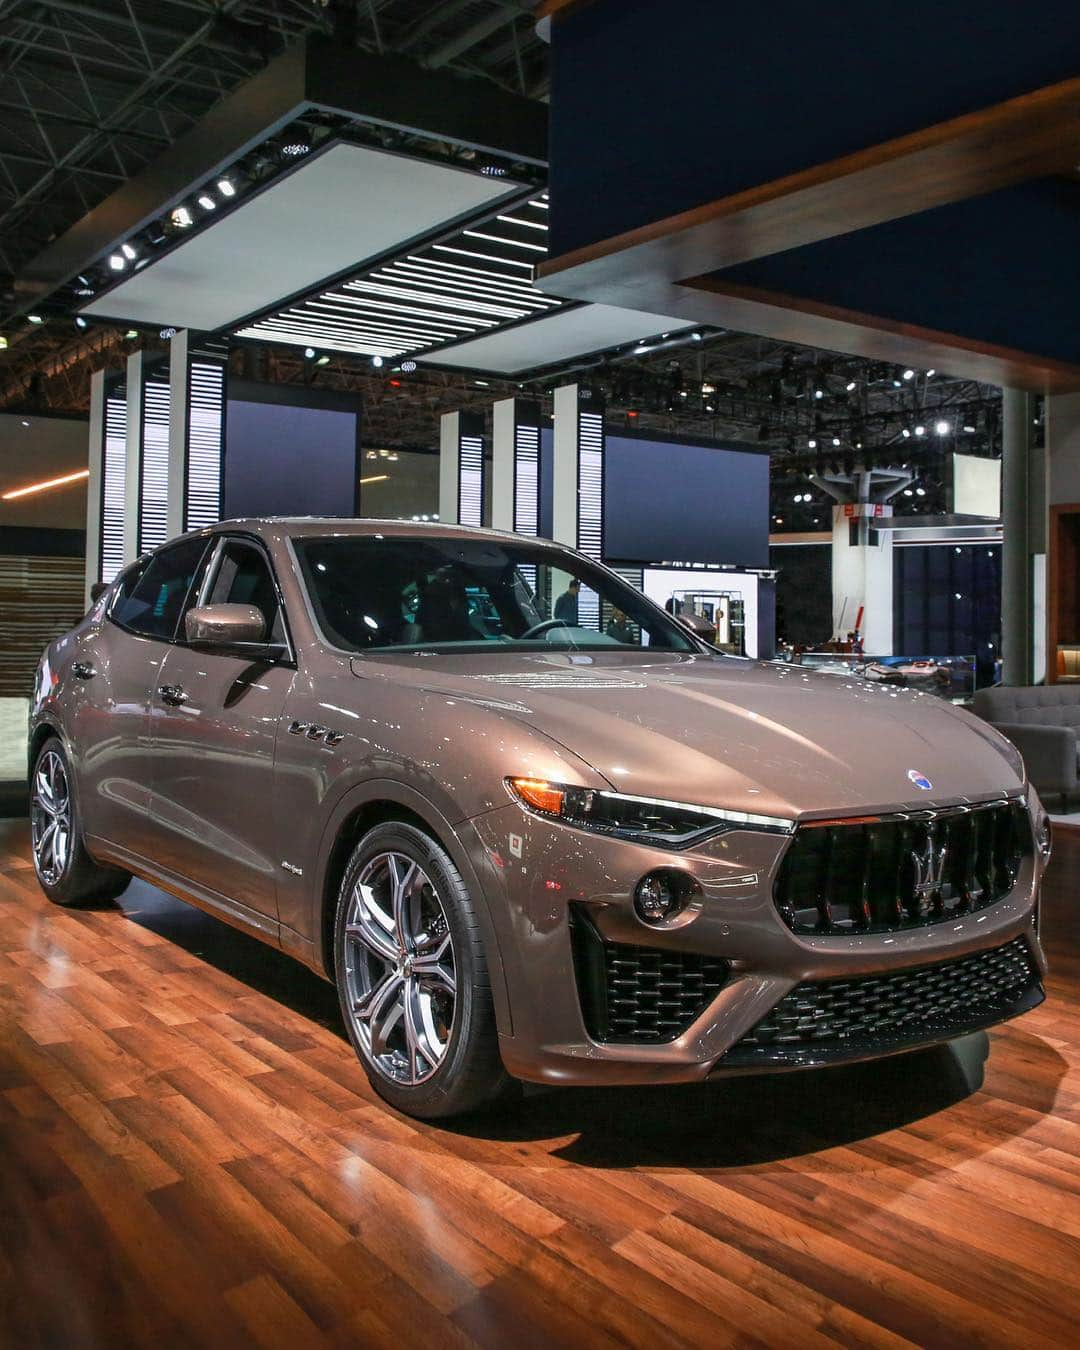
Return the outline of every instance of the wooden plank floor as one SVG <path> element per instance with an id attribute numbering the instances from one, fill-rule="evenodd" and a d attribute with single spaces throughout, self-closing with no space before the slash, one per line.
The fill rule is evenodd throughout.
<path id="1" fill-rule="evenodd" d="M 0 1346 L 459 1346 L 817 1344 L 942 1346 L 1076 1344 L 1080 1319 L 1080 946 L 1074 909 L 1080 874 L 1080 835 L 1059 834 L 1044 919 L 1054 970 L 1045 1006 L 991 1035 L 984 1085 L 977 1084 L 981 1055 L 938 1051 L 872 1066 L 676 1090 L 538 1092 L 512 1112 L 461 1128 L 417 1125 L 374 1099 L 339 1027 L 333 990 L 281 956 L 140 883 L 116 905 L 81 913 L 51 908 L 33 881 L 25 821 L 0 823 Z"/>

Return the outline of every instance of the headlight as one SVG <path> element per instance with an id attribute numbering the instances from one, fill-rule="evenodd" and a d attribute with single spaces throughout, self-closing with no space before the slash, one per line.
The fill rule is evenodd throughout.
<path id="1" fill-rule="evenodd" d="M 635 842 L 677 850 L 716 833 L 742 829 L 787 834 L 794 830 L 794 822 L 781 818 L 733 811 L 554 783 L 533 778 L 515 777 L 506 779 L 507 786 L 514 798 L 539 815 L 573 826 Z"/>

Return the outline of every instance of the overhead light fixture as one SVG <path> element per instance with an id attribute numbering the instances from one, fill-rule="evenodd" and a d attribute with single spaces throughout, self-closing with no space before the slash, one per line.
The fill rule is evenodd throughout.
<path id="1" fill-rule="evenodd" d="M 970 424 L 964 424 L 962 429 L 966 433 L 973 434 L 976 430 L 975 426 Z"/>
<path id="2" fill-rule="evenodd" d="M 942 419 L 935 422 L 935 431 L 937 435 L 942 436 L 947 435 L 951 429 L 950 423 L 946 420 Z"/>
<path id="3" fill-rule="evenodd" d="M 378 369 L 383 366 L 383 356 L 377 355 L 372 357 L 371 363 L 374 368 Z"/>
<path id="4" fill-rule="evenodd" d="M 124 257 L 118 253 L 109 256 L 109 265 L 112 270 L 117 271 L 122 271 L 126 265 Z"/>
<path id="5" fill-rule="evenodd" d="M 126 242 L 121 245 L 121 251 L 124 257 L 129 261 L 133 261 L 137 256 L 137 252 L 133 246 L 129 243 Z"/>
<path id="6" fill-rule="evenodd" d="M 193 218 L 189 209 L 185 206 L 180 206 L 172 211 L 170 219 L 174 225 L 179 228 L 185 228 L 190 227 L 193 223 Z"/>
<path id="7" fill-rule="evenodd" d="M 164 340 L 170 340 L 176 336 L 177 330 L 174 326 L 166 326 L 159 330 L 159 337 Z"/>
<path id="8" fill-rule="evenodd" d="M 309 360 L 314 359 L 316 353 L 314 348 L 310 347 L 306 347 L 304 350 L 304 357 Z"/>
<path id="9" fill-rule="evenodd" d="M 908 428 L 904 428 L 901 433 L 904 438 L 910 438 L 911 434 L 910 430 Z"/>
<path id="10" fill-rule="evenodd" d="M 808 449 L 816 449 L 818 444 L 816 438 L 811 437 L 808 441 Z"/>
<path id="11" fill-rule="evenodd" d="M 919 437 L 923 436 L 925 433 L 925 426 L 921 424 L 915 426 L 915 435 Z"/>
<path id="12" fill-rule="evenodd" d="M 824 390 L 821 388 L 815 388 L 814 393 L 814 398 L 819 400 L 824 398 Z"/>
<path id="13" fill-rule="evenodd" d="M 232 181 L 227 177 L 223 177 L 217 181 L 216 187 L 219 193 L 226 198 L 231 198 L 236 195 L 236 188 Z"/>
<path id="14" fill-rule="evenodd" d="M 316 361 L 315 364 L 320 367 L 327 365 L 330 361 L 330 356 L 326 354 L 322 354 Z"/>
<path id="15" fill-rule="evenodd" d="M 0 350 L 6 350 L 9 345 L 8 340 L 6 336 L 0 335 Z"/>
<path id="16" fill-rule="evenodd" d="M 364 477 L 360 477 L 358 481 L 362 484 L 368 484 L 388 480 L 390 476 L 389 474 L 382 474 Z"/>
<path id="17" fill-rule="evenodd" d="M 932 368 L 926 371 L 926 378 L 932 378 L 936 373 L 936 369 Z"/>
<path id="18" fill-rule="evenodd" d="M 503 166 L 492 164 L 486 164 L 480 167 L 480 173 L 485 176 L 492 177 L 502 177 L 507 175 L 507 169 Z"/>
<path id="19" fill-rule="evenodd" d="M 134 329 L 128 329 L 123 336 L 127 340 L 135 340 L 138 336 L 138 331 Z"/>
<path id="20" fill-rule="evenodd" d="M 415 360 L 405 360 L 400 363 L 400 371 L 404 373 L 413 373 L 417 368 L 417 364 Z"/>
<path id="21" fill-rule="evenodd" d="M 846 391 L 850 393 L 854 391 L 857 386 L 857 382 L 854 380 L 849 380 L 846 385 Z"/>
<path id="22" fill-rule="evenodd" d="M 841 443 L 840 438 L 836 437 L 832 437 L 832 443 L 834 447 L 839 447 Z"/>
<path id="23" fill-rule="evenodd" d="M 8 501 L 56 488 L 87 478 L 89 474 L 89 469 L 84 469 L 72 473 L 45 480 L 3 493 L 0 500 Z"/>
<path id="24" fill-rule="evenodd" d="M 919 486 L 916 490 L 916 495 L 921 497 L 926 495 L 925 489 Z"/>
<path id="25" fill-rule="evenodd" d="M 910 368 L 904 370 L 903 375 L 903 379 L 906 381 L 911 381 L 915 375 L 915 371 Z"/>
<path id="26" fill-rule="evenodd" d="M 39 325 L 44 323 L 44 317 L 38 314 L 29 314 L 26 316 L 28 322 L 35 325 Z"/>
<path id="27" fill-rule="evenodd" d="M 217 203 L 209 194 L 204 192 L 198 196 L 197 201 L 200 206 L 208 212 L 216 209 Z"/>
<path id="28" fill-rule="evenodd" d="M 88 327 L 88 322 L 83 316 L 77 316 L 74 321 L 74 323 L 77 329 L 84 330 Z"/>
<path id="29" fill-rule="evenodd" d="M 297 157 L 307 153 L 311 149 L 308 143 L 300 141 L 287 142 L 282 147 L 282 152 L 285 156 L 292 157 Z"/>

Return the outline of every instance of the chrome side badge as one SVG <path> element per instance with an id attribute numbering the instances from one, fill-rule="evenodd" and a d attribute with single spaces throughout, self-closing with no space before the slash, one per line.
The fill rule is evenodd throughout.
<path id="1" fill-rule="evenodd" d="M 281 864 L 281 868 L 297 876 L 303 876 L 303 869 L 300 867 L 286 860 L 282 860 Z"/>
<path id="2" fill-rule="evenodd" d="M 923 774 L 919 771 L 915 769 L 910 769 L 907 775 L 910 781 L 919 789 L 925 791 L 931 791 L 933 786 L 931 781 Z"/>

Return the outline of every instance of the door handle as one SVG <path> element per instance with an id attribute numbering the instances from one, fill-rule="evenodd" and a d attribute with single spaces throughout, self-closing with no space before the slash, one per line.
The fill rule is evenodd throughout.
<path id="1" fill-rule="evenodd" d="M 97 672 L 95 668 L 90 662 L 79 660 L 72 661 L 71 668 L 72 675 L 81 680 L 88 680 L 94 677 Z"/>
<path id="2" fill-rule="evenodd" d="M 158 688 L 158 693 L 162 701 L 172 706 L 180 706 L 187 701 L 188 696 L 180 685 L 164 685 Z"/>

